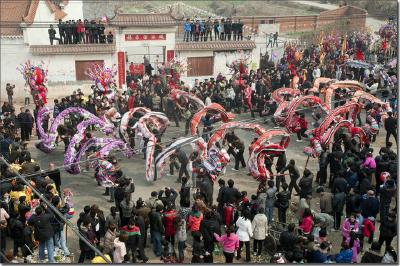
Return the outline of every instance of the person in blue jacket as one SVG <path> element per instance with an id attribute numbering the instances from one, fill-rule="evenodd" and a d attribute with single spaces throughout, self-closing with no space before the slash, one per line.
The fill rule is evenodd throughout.
<path id="1" fill-rule="evenodd" d="M 183 29 L 184 27 L 184 36 L 183 41 L 189 42 L 187 41 L 189 41 L 189 37 L 191 32 L 191 26 L 190 19 L 187 19 L 185 23 L 184 24 Z"/>
<path id="2" fill-rule="evenodd" d="M 200 41 L 204 41 L 203 40 L 205 41 L 205 22 L 206 21 L 202 20 L 200 22 Z"/>
<path id="3" fill-rule="evenodd" d="M 336 255 L 335 259 L 336 263 L 348 263 L 350 264 L 352 260 L 353 252 L 351 248 L 349 246 L 347 242 L 343 241 L 341 245 L 342 247 L 339 253 L 339 254 Z"/>
<path id="4" fill-rule="evenodd" d="M 310 263 L 324 263 L 328 261 L 328 252 L 330 244 L 327 242 L 325 241 L 320 244 L 319 248 L 311 252 L 311 259 Z"/>

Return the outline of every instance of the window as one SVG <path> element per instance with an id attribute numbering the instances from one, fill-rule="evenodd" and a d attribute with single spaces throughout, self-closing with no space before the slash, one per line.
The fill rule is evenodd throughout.
<path id="1" fill-rule="evenodd" d="M 274 19 L 270 19 L 268 22 L 268 24 L 275 24 L 275 20 Z"/>
<path id="2" fill-rule="evenodd" d="M 95 64 L 99 64 L 100 65 L 104 64 L 104 60 L 89 60 L 85 61 L 75 61 L 75 65 L 76 79 L 77 81 L 90 80 L 90 78 L 84 73 Z"/>
<path id="3" fill-rule="evenodd" d="M 208 76 L 213 75 L 213 57 L 188 57 L 188 66 L 189 70 L 188 71 L 187 76 L 191 77 L 194 76 Z"/>

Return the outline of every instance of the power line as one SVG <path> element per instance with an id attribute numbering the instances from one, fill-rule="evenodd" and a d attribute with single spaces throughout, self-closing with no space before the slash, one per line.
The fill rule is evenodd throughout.
<path id="1" fill-rule="evenodd" d="M 43 194 L 36 190 L 36 188 L 26 180 L 24 179 L 25 178 L 18 173 L 16 179 L 18 179 L 22 181 L 25 185 L 29 187 L 35 195 L 39 197 L 39 199 L 46 203 L 46 204 L 54 213 L 55 214 L 68 226 L 72 229 L 72 230 L 79 238 L 81 240 L 87 245 L 97 254 L 103 258 L 107 263 L 112 264 L 112 262 L 99 250 L 85 237 L 83 236 L 79 230 L 80 229 L 77 230 L 75 226 L 67 219 L 64 216 L 56 207 L 43 196 Z M 11 166 L 7 160 L 2 156 L 0 156 L 0 160 L 8 167 L 12 167 Z"/>

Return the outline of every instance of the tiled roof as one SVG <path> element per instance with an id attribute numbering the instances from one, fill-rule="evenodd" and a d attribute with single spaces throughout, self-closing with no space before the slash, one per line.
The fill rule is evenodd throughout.
<path id="1" fill-rule="evenodd" d="M 74 44 L 72 45 L 34 45 L 30 46 L 31 53 L 34 55 L 53 55 L 84 54 L 110 54 L 115 52 L 116 48 L 115 44 Z"/>
<path id="2" fill-rule="evenodd" d="M 155 26 L 172 26 L 177 25 L 177 22 L 172 18 L 170 14 L 157 14 L 153 13 L 145 14 L 136 14 L 134 13 L 130 14 L 126 14 L 120 13 L 122 14 L 118 14 L 115 18 L 111 20 L 110 24 L 112 25 L 121 26 L 144 26 L 148 27 Z"/>
<path id="3" fill-rule="evenodd" d="M 4 0 L 6 1 L 0 1 L 0 15 L 2 24 L 0 28 L 0 36 L 5 37 L 22 36 L 22 31 L 19 25 L 22 21 L 28 10 L 30 5 L 30 0 L 20 1 Z"/>
<path id="4" fill-rule="evenodd" d="M 194 50 L 208 50 L 218 51 L 241 50 L 251 50 L 257 47 L 254 41 L 209 41 L 207 42 L 177 42 L 175 46 L 175 50 L 179 51 Z"/>
<path id="5" fill-rule="evenodd" d="M 29 25 L 33 23 L 40 0 L 0 0 L 0 15 L 2 24 L 0 28 L 0 35 L 3 37 L 15 37 L 22 36 L 22 32 L 20 24 L 24 22 Z M 56 20 L 64 18 L 67 14 L 63 11 L 51 0 L 44 0 L 51 11 L 55 16 Z M 62 0 L 64 6 L 68 4 L 68 0 Z"/>
<path id="6" fill-rule="evenodd" d="M 29 24 L 33 23 L 40 0 L 31 0 L 30 3 L 31 1 L 30 7 L 28 13 L 22 20 L 28 24 Z M 51 0 L 45 0 L 46 5 L 47 5 L 50 10 L 55 16 L 55 20 L 59 21 L 57 20 L 64 18 L 67 14 L 62 10 Z M 61 2 L 65 5 L 64 6 L 68 4 L 68 0 L 64 0 Z"/>

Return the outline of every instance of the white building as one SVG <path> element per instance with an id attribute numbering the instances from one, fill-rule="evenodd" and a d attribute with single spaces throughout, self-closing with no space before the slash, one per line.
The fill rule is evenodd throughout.
<path id="1" fill-rule="evenodd" d="M 215 76 L 220 72 L 224 74 L 230 74 L 225 63 L 238 57 L 238 49 L 251 54 L 253 67 L 257 67 L 259 62 L 259 55 L 255 50 L 256 46 L 253 41 L 232 41 L 182 42 L 182 37 L 176 35 L 178 22 L 170 13 L 160 14 L 127 14 L 119 13 L 106 24 L 106 32 L 111 29 L 114 34 L 114 44 L 85 44 L 59 45 L 56 40 L 54 46 L 50 45 L 48 34 L 49 24 L 54 24 L 58 37 L 57 20 L 97 19 L 95 18 L 83 18 L 84 1 L 80 0 L 2 0 L 0 2 L 2 22 L 1 31 L 1 85 L 3 89 L 7 81 L 21 87 L 24 83 L 22 76 L 16 68 L 20 65 L 30 60 L 36 64 L 43 62 L 48 69 L 48 77 L 49 83 L 56 82 L 71 83 L 88 79 L 84 73 L 87 67 L 94 63 L 103 63 L 108 66 L 117 65 L 121 82 L 125 80 L 125 73 L 130 62 L 137 64 L 143 63 L 143 56 L 147 56 L 153 65 L 157 61 L 165 62 L 176 56 L 187 59 L 191 69 L 182 78 L 208 77 Z M 23 90 L 17 90 L 16 95 L 20 94 Z"/>

